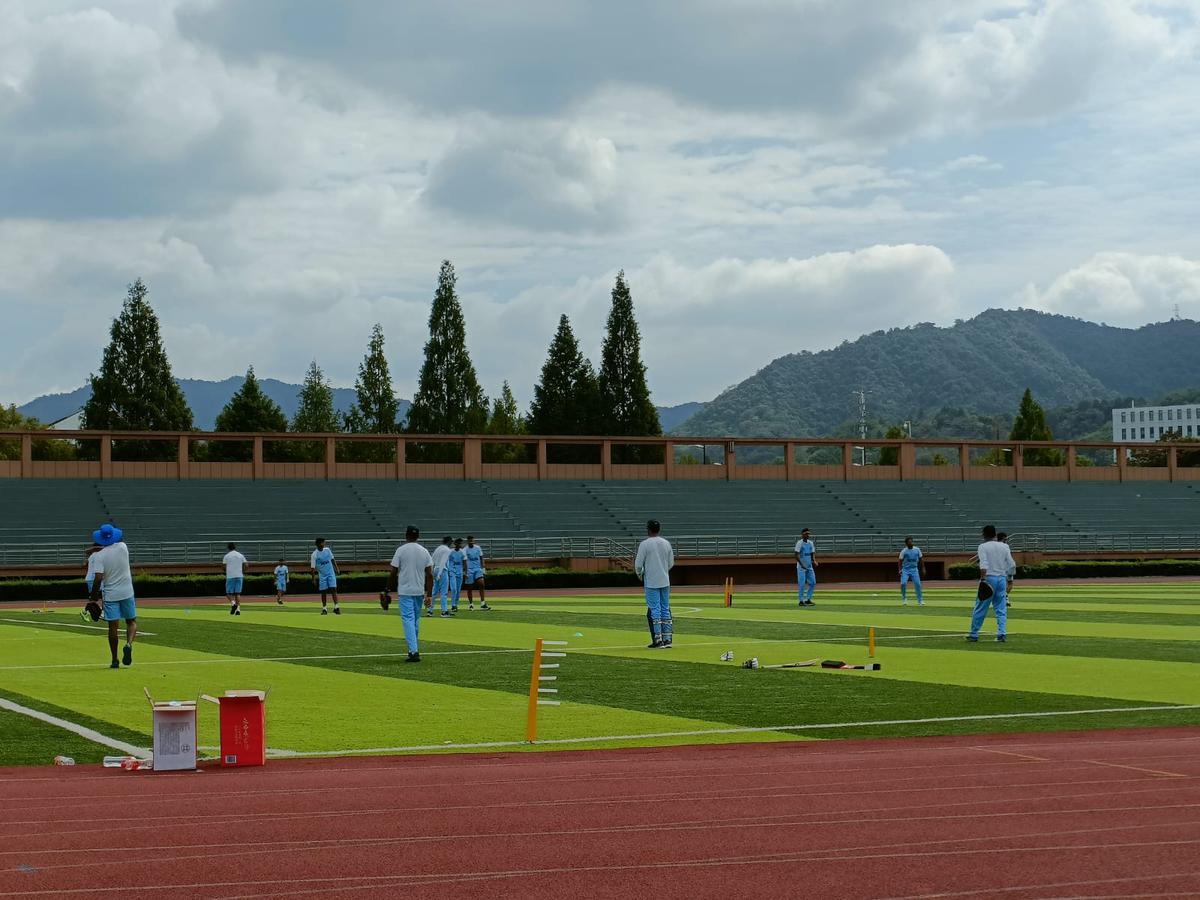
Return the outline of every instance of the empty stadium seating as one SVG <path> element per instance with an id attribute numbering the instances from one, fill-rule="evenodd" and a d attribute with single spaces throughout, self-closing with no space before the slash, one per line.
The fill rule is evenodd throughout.
<path id="1" fill-rule="evenodd" d="M 958 550 L 972 546 L 980 523 L 989 521 L 1017 536 L 1014 545 L 1028 547 L 1045 540 L 1120 549 L 1117 535 L 1200 535 L 1200 484 L 1156 482 L 1120 483 L 998 482 L 561 481 L 313 480 L 122 480 L 15 479 L 0 481 L 0 564 L 16 565 L 76 558 L 96 524 L 113 520 L 144 548 L 155 546 L 158 561 L 183 560 L 181 547 L 190 547 L 188 559 L 213 557 L 226 541 L 259 542 L 258 556 L 302 550 L 320 533 L 351 554 L 377 559 L 402 538 L 406 524 L 417 523 L 430 544 L 443 534 L 473 534 L 518 556 L 536 540 L 550 548 L 545 555 L 570 554 L 597 538 L 628 549 L 643 535 L 647 518 L 660 518 L 666 533 L 698 552 L 787 552 L 802 526 L 812 527 L 823 549 L 884 553 L 911 533 L 926 550 Z"/>

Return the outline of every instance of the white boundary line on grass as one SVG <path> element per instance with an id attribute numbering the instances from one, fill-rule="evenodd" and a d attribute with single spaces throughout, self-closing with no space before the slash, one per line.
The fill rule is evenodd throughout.
<path id="1" fill-rule="evenodd" d="M 55 622 L 44 620 L 24 620 L 4 617 L 0 617 L 0 622 L 27 624 L 39 626 L 47 626 L 73 628 L 89 630 L 98 630 L 107 631 L 107 626 Z M 154 632 L 143 631 L 139 629 L 138 636 L 156 636 Z"/>
<path id="2" fill-rule="evenodd" d="M 380 653 L 278 657 L 252 657 L 224 656 L 214 659 L 163 660 L 139 663 L 139 668 L 174 665 L 201 665 L 243 663 L 294 662 L 359 659 L 381 659 L 407 657 L 406 651 L 391 653 Z M 863 637 L 850 638 L 806 639 L 761 639 L 749 640 L 733 638 L 729 640 L 680 644 L 680 648 L 740 646 L 770 644 L 827 644 L 847 642 L 863 643 Z M 442 651 L 424 651 L 423 656 L 439 656 L 498 654 L 532 654 L 532 648 L 489 648 L 474 650 Z M 74 664 L 45 664 L 0 666 L 0 671 L 55 670 L 96 668 L 94 663 Z M 940 632 L 935 634 L 899 635 L 876 639 L 878 644 L 892 640 L 912 640 L 943 637 L 962 639 L 962 632 Z M 589 647 L 579 646 L 573 652 L 578 653 L 596 651 L 645 650 L 645 645 L 640 643 L 633 645 L 613 645 Z M 171 648 L 187 650 L 191 648 Z"/>
<path id="3" fill-rule="evenodd" d="M 71 732 L 92 742 L 141 758 L 148 756 L 150 751 L 107 736 L 81 725 L 16 703 L 0 696 L 0 708 L 36 719 Z"/>
<path id="4" fill-rule="evenodd" d="M 982 721 L 1028 718 L 1055 717 L 1153 711 L 1175 711 L 1200 709 L 1200 704 L 1184 705 L 1162 705 L 1033 712 L 1029 712 L 847 722 L 768 726 L 753 726 L 665 732 L 550 739 L 536 741 L 535 746 L 593 743 L 648 739 L 721 735 L 752 734 L 779 731 L 796 731 L 898 725 Z M 276 751 L 279 755 L 291 758 L 372 755 L 441 750 L 481 749 L 530 746 L 527 741 L 499 741 L 494 742 L 418 745 L 348 750 L 316 751 Z"/>

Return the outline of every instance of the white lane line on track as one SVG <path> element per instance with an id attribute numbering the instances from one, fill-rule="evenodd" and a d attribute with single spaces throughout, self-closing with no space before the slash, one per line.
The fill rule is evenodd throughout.
<path id="1" fill-rule="evenodd" d="M 36 719 L 71 732 L 92 742 L 120 751 L 125 754 L 133 755 L 143 758 L 150 754 L 147 748 L 141 748 L 102 734 L 90 728 L 40 711 L 29 708 L 0 697 L 0 708 Z"/>

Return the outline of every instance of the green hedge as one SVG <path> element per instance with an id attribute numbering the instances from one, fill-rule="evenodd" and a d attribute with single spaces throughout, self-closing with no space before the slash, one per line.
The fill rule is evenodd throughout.
<path id="1" fill-rule="evenodd" d="M 636 586 L 640 583 L 632 573 L 619 571 L 595 572 L 579 572 L 557 568 L 540 569 L 496 569 L 487 574 L 487 588 L 500 590 L 545 588 L 622 587 Z M 140 597 L 204 597 L 223 596 L 225 583 L 220 575 L 189 575 L 177 576 L 148 574 L 135 576 L 135 594 Z M 77 579 L 0 579 L 0 601 L 83 600 L 86 588 L 81 577 Z M 386 572 L 343 572 L 338 578 L 339 590 L 345 593 L 377 593 L 385 584 Z M 244 596 L 274 596 L 274 578 L 268 575 L 251 575 L 245 579 Z M 307 571 L 291 575 L 288 595 L 314 595 L 318 593 Z"/>
<path id="2" fill-rule="evenodd" d="M 1089 578 L 1112 577 L 1181 576 L 1200 576 L 1200 560 L 1146 559 L 1125 560 L 1071 560 L 1049 561 L 1034 565 L 1018 566 L 1017 578 Z M 979 578 L 979 568 L 973 564 L 956 564 L 949 567 L 949 578 L 957 580 L 973 580 Z"/>

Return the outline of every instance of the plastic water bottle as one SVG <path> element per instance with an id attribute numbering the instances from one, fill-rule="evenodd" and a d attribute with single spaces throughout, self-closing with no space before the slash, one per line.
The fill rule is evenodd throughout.
<path id="1" fill-rule="evenodd" d="M 130 757 L 124 760 L 121 765 L 121 769 L 128 771 L 134 771 L 142 768 L 142 764 L 140 760 Z"/>
<path id="2" fill-rule="evenodd" d="M 55 766 L 75 766 L 75 760 L 69 756 L 61 755 L 56 755 L 53 761 Z"/>
<path id="3" fill-rule="evenodd" d="M 103 766 L 107 768 L 122 768 L 127 761 L 135 759 L 131 756 L 125 755 L 123 756 L 105 756 L 103 759 Z"/>

